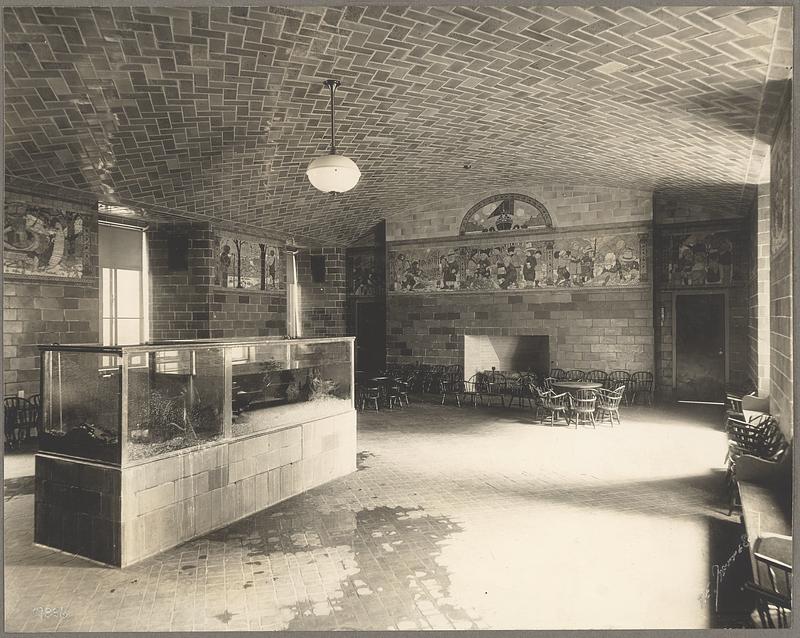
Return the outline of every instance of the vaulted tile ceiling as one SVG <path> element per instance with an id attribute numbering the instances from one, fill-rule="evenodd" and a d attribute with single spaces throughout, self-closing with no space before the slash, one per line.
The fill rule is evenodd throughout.
<path id="1" fill-rule="evenodd" d="M 526 182 L 590 183 L 675 192 L 728 194 L 731 206 L 741 205 L 742 184 L 756 181 L 781 94 L 791 73 L 791 8 L 767 7 L 578 8 L 574 7 L 427 7 L 371 6 L 342 8 L 216 7 L 13 8 L 5 10 L 6 170 L 9 175 L 92 191 L 108 202 L 156 204 L 197 216 L 287 231 L 331 243 L 348 243 L 377 221 L 485 184 L 487 191 Z M 329 96 L 321 82 L 330 76 L 343 82 L 337 94 L 337 136 L 341 152 L 357 161 L 363 181 L 350 193 L 334 197 L 315 192 L 304 176 L 306 164 L 327 149 Z"/>

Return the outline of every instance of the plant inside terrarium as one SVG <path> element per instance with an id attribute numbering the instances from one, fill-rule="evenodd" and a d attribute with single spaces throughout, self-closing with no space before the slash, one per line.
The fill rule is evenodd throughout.
<path id="1" fill-rule="evenodd" d="M 334 396 L 338 387 L 338 383 L 332 379 L 326 379 L 321 376 L 318 368 L 312 368 L 308 370 L 305 389 L 307 400 L 312 401 L 317 400 L 331 396 Z"/>
<path id="2" fill-rule="evenodd" d="M 138 419 L 139 428 L 131 430 L 132 441 L 159 443 L 181 437 L 187 444 L 199 440 L 198 432 L 214 430 L 218 419 L 218 410 L 212 406 L 205 405 L 200 397 L 194 397 L 191 406 L 187 407 L 184 393 L 174 398 L 169 398 L 157 391 L 153 391 L 144 405 Z"/>

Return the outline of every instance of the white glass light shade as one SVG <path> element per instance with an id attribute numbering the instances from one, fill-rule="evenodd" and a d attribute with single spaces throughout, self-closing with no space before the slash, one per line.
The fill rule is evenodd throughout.
<path id="1" fill-rule="evenodd" d="M 361 173 L 355 162 L 348 158 L 337 154 L 329 154 L 312 160 L 309 165 L 306 174 L 309 180 L 314 187 L 323 192 L 335 192 L 339 193 L 351 190 L 359 181 Z"/>

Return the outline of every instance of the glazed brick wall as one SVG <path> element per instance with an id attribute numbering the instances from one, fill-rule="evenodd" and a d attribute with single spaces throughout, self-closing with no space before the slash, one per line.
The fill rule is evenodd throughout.
<path id="1" fill-rule="evenodd" d="M 777 204 L 783 206 L 789 228 L 789 240 L 786 246 L 771 254 L 770 269 L 770 412 L 778 417 L 783 433 L 790 439 L 793 435 L 793 320 L 792 297 L 793 236 L 791 196 L 791 120 L 788 115 L 791 111 L 787 107 L 773 143 L 771 157 L 771 169 L 770 210 L 775 212 Z"/>
<path id="2" fill-rule="evenodd" d="M 755 262 L 750 271 L 749 290 L 749 355 L 748 368 L 749 378 L 755 383 L 760 396 L 769 395 L 770 377 L 770 355 L 769 351 L 770 331 L 770 305 L 769 301 L 770 275 L 770 201 L 769 184 L 760 184 L 758 188 L 758 201 L 756 213 L 754 214 L 751 227 L 753 247 L 751 254 Z"/>
<path id="3" fill-rule="evenodd" d="M 555 228 L 614 223 L 622 224 L 648 222 L 652 220 L 652 193 L 647 191 L 580 185 L 540 185 L 524 184 L 514 186 L 482 187 L 459 197 L 432 202 L 424 208 L 393 216 L 387 220 L 386 235 L 388 241 L 457 236 L 459 232 L 461 223 L 467 211 L 485 197 L 502 193 L 517 193 L 530 196 L 544 204 L 551 216 Z"/>
<path id="4" fill-rule="evenodd" d="M 464 333 L 504 336 L 533 334 L 550 335 L 550 357 L 555 367 L 610 370 L 621 369 L 632 371 L 653 369 L 653 325 L 652 292 L 649 286 L 637 289 L 599 290 L 519 291 L 512 293 L 457 293 L 422 295 L 388 295 L 387 340 L 388 362 L 395 363 L 464 364 Z"/>
<path id="5" fill-rule="evenodd" d="M 275 291 L 224 288 L 213 284 L 214 264 L 214 243 L 220 231 L 205 223 L 155 224 L 148 233 L 151 268 L 151 335 L 154 340 L 268 336 L 286 335 L 286 288 Z M 345 335 L 345 253 L 343 248 L 320 248 L 301 251 L 298 256 L 298 280 L 300 284 L 301 312 L 304 337 Z M 167 238 L 170 233 L 186 235 L 189 240 L 188 271 L 170 273 L 167 268 Z M 326 282 L 319 284 L 311 282 L 311 254 L 324 254 L 326 258 Z"/>
<path id="6" fill-rule="evenodd" d="M 347 305 L 346 288 L 346 250 L 342 247 L 327 247 L 301 251 L 297 257 L 298 281 L 300 285 L 300 296 L 302 331 L 302 336 L 309 337 L 341 336 L 346 334 Z M 313 283 L 311 273 L 311 255 L 324 255 L 326 262 L 326 274 L 324 283 Z"/>
<path id="7" fill-rule="evenodd" d="M 209 308 L 210 320 L 210 337 L 216 338 L 267 336 L 281 336 L 286 334 L 286 292 L 265 293 L 260 291 L 228 290 L 216 287 L 212 290 Z"/>
<path id="8" fill-rule="evenodd" d="M 147 234 L 151 278 L 150 282 L 151 304 L 151 339 L 156 340 L 207 338 L 211 336 L 209 322 L 209 303 L 212 278 L 212 245 L 213 233 L 208 223 L 161 223 L 152 225 Z M 168 237 L 172 234 L 187 236 L 189 242 L 188 253 L 188 269 L 184 271 L 170 272 L 167 266 Z"/>
<path id="9" fill-rule="evenodd" d="M 731 192 L 721 194 L 715 197 L 714 189 L 710 185 L 701 195 L 689 196 L 683 193 L 679 195 L 657 191 L 653 192 L 653 219 L 656 224 L 679 223 L 691 223 L 703 220 L 740 219 L 748 216 L 757 196 L 757 187 L 749 184 L 745 189 L 742 205 L 733 209 L 727 202 L 731 200 Z M 735 186 L 734 200 L 740 196 L 741 186 Z"/>
<path id="10" fill-rule="evenodd" d="M 37 344 L 57 343 L 95 343 L 99 341 L 99 293 L 97 223 L 97 200 L 76 196 L 75 192 L 68 189 L 61 190 L 54 187 L 40 188 L 35 191 L 7 188 L 5 192 L 6 201 L 18 201 L 45 207 L 68 209 L 92 215 L 84 230 L 89 236 L 89 255 L 82 279 L 71 279 L 52 277 L 30 277 L 8 274 L 4 275 L 3 298 L 3 326 L 4 396 L 15 395 L 21 390 L 27 397 L 40 392 L 39 355 Z"/>

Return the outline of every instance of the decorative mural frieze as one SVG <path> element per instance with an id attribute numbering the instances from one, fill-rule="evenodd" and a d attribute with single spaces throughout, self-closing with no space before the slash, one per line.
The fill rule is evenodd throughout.
<path id="1" fill-rule="evenodd" d="M 489 232 L 506 232 L 522 230 L 544 229 L 552 227 L 552 220 L 544 204 L 529 196 L 513 194 L 499 194 L 485 198 L 469 209 L 463 219 L 460 229 L 460 235 Z"/>
<path id="2" fill-rule="evenodd" d="M 78 212 L 57 208 L 50 208 L 6 200 L 3 232 L 4 254 L 3 261 L 4 273 L 42 277 L 81 279 L 84 275 L 89 254 L 89 237 L 86 228 L 86 216 Z"/>
<path id="3" fill-rule="evenodd" d="M 214 258 L 214 285 L 223 287 L 256 290 L 267 290 L 279 288 L 282 279 L 279 264 L 280 247 L 266 243 L 225 234 L 221 234 L 215 243 Z"/>
<path id="4" fill-rule="evenodd" d="M 663 287 L 729 286 L 743 284 L 747 277 L 747 261 L 748 249 L 743 243 L 741 232 L 737 230 L 717 231 L 699 230 L 691 233 L 663 234 L 660 241 L 661 253 L 659 261 L 659 276 Z"/>
<path id="5" fill-rule="evenodd" d="M 505 290 L 572 287 L 584 288 L 640 286 L 648 281 L 649 233 L 600 233 L 586 236 L 560 236 L 552 239 L 484 242 L 480 244 L 432 246 L 400 246 L 390 249 L 388 256 L 389 273 L 388 286 L 390 292 L 401 293 Z"/>

